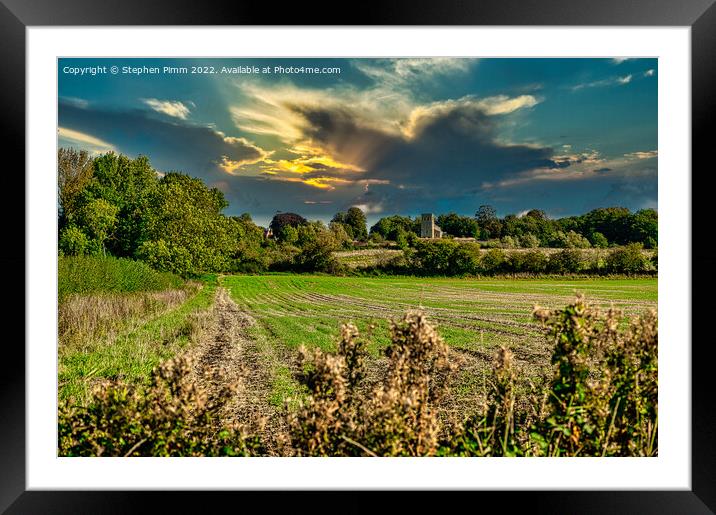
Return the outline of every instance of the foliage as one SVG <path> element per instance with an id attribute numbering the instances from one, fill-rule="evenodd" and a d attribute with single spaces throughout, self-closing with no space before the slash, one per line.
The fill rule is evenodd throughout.
<path id="1" fill-rule="evenodd" d="M 58 293 L 60 300 L 71 294 L 84 294 L 102 292 L 121 292 L 154 291 L 174 289 L 179 287 L 185 282 L 174 274 L 163 272 L 157 272 L 145 263 L 124 258 L 85 256 L 64 257 L 60 256 L 58 260 Z"/>
<path id="2" fill-rule="evenodd" d="M 283 241 L 286 236 L 284 231 L 288 226 L 298 230 L 298 227 L 307 223 L 307 220 L 302 216 L 295 213 L 277 213 L 272 219 L 269 226 L 276 240 Z"/>
<path id="3" fill-rule="evenodd" d="M 366 241 L 368 237 L 368 232 L 366 226 L 366 218 L 364 213 L 357 207 L 350 207 L 347 212 L 340 212 L 333 216 L 332 222 L 339 223 L 344 225 L 349 236 L 353 239 L 360 241 Z"/>
<path id="4" fill-rule="evenodd" d="M 506 257 L 505 253 L 500 249 L 490 249 L 482 255 L 479 264 L 479 271 L 484 274 L 491 275 L 503 272 L 505 267 Z"/>
<path id="5" fill-rule="evenodd" d="M 515 252 L 510 254 L 507 259 L 506 267 L 510 272 L 519 273 L 541 274 L 546 271 L 548 263 L 548 259 L 545 254 L 537 250 L 531 250 L 526 252 Z"/>
<path id="6" fill-rule="evenodd" d="M 475 214 L 475 217 L 480 228 L 482 239 L 500 238 L 502 234 L 503 223 L 497 218 L 496 211 L 493 206 L 485 205 L 481 205 Z"/>
<path id="7" fill-rule="evenodd" d="M 465 216 L 461 216 L 455 213 L 448 213 L 450 214 L 439 215 L 437 218 L 437 225 L 441 228 L 444 233 L 457 237 L 468 237 L 477 238 L 479 235 L 479 227 L 477 221 L 473 218 Z"/>
<path id="8" fill-rule="evenodd" d="M 68 256 L 81 256 L 94 253 L 89 239 L 85 233 L 75 225 L 67 225 L 60 232 L 58 244 L 60 254 Z"/>
<path id="9" fill-rule="evenodd" d="M 420 240 L 415 245 L 414 253 L 412 253 L 410 261 L 412 268 L 426 275 L 459 275 L 475 273 L 479 256 L 479 246 L 471 243 L 460 243 L 449 240 Z"/>
<path id="10" fill-rule="evenodd" d="M 540 246 L 540 241 L 538 237 L 531 233 L 526 233 L 519 238 L 519 243 L 521 247 L 526 248 L 536 248 Z"/>
<path id="11" fill-rule="evenodd" d="M 604 248 L 608 247 L 609 242 L 603 234 L 597 231 L 590 234 L 589 239 L 593 247 L 598 248 Z"/>
<path id="12" fill-rule="evenodd" d="M 291 442 L 298 455 L 321 456 L 430 456 L 434 455 L 483 456 L 653 456 L 657 455 L 658 383 L 657 355 L 658 337 L 656 314 L 651 312 L 633 321 L 626 331 L 619 331 L 619 314 L 612 310 L 604 314 L 590 308 L 579 298 L 563 310 L 535 309 L 534 316 L 544 324 L 553 343 L 552 359 L 553 376 L 527 394 L 518 392 L 512 352 L 504 346 L 500 348 L 494 361 L 487 400 L 481 412 L 456 425 L 446 425 L 438 412 L 441 398 L 449 391 L 451 375 L 455 366 L 447 347 L 431 325 L 418 313 L 407 314 L 400 324 L 392 324 L 391 343 L 387 349 L 388 371 L 382 384 L 371 389 L 362 388 L 360 382 L 365 361 L 365 346 L 354 326 L 343 325 L 338 353 L 301 351 L 301 366 L 307 372 L 303 380 L 310 393 L 290 421 Z M 347 356 L 361 356 L 350 362 Z"/>
<path id="13" fill-rule="evenodd" d="M 613 249 L 606 258 L 606 269 L 611 273 L 623 273 L 630 274 L 641 273 L 651 270 L 651 264 L 642 252 L 642 245 L 639 243 L 633 243 L 624 247 Z"/>
<path id="14" fill-rule="evenodd" d="M 572 230 L 566 232 L 558 231 L 551 236 L 550 242 L 550 246 L 556 248 L 589 248 L 591 245 L 588 239 Z"/>
<path id="15" fill-rule="evenodd" d="M 548 257 L 547 270 L 552 273 L 558 274 L 575 273 L 581 271 L 584 265 L 584 262 L 582 254 L 579 250 L 573 249 L 564 249 L 560 251 L 552 254 Z"/>
<path id="16" fill-rule="evenodd" d="M 59 454 L 65 456 L 245 456 L 262 452 L 257 439 L 245 438 L 240 427 L 232 425 L 224 426 L 220 420 L 221 411 L 234 392 L 227 388 L 210 397 L 193 378 L 193 364 L 188 358 L 178 358 L 164 363 L 154 371 L 150 386 L 135 388 L 111 383 L 100 386 L 89 405 L 85 407 L 68 404 L 61 405 L 59 413 Z"/>
<path id="17" fill-rule="evenodd" d="M 370 235 L 378 234 L 386 240 L 396 241 L 398 232 L 401 228 L 406 233 L 412 233 L 416 235 L 420 234 L 420 220 L 402 216 L 396 215 L 382 218 L 370 228 Z"/>
<path id="18" fill-rule="evenodd" d="M 310 392 L 300 409 L 290 420 L 291 443 L 299 455 L 322 456 L 419 456 L 435 454 L 437 450 L 439 422 L 435 407 L 447 390 L 447 381 L 455 367 L 448 358 L 448 347 L 421 313 L 408 313 L 400 323 L 393 323 L 391 329 L 391 344 L 385 351 L 388 362 L 388 373 L 383 383 L 370 390 L 368 395 L 360 386 L 364 373 L 366 350 L 355 326 L 343 325 L 337 354 L 329 354 L 318 351 L 308 354 L 303 349 L 301 354 L 302 366 L 308 366 L 310 371 L 303 379 Z"/>
<path id="19" fill-rule="evenodd" d="M 76 209 L 76 203 L 79 195 L 93 175 L 94 162 L 86 150 L 78 151 L 71 148 L 60 148 L 58 151 L 58 197 L 60 212 L 60 225 L 62 226 L 67 219 L 72 217 Z"/>

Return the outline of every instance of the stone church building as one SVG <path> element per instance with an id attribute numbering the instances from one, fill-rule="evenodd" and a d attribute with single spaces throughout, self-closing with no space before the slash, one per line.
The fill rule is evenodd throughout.
<path id="1" fill-rule="evenodd" d="M 442 231 L 439 226 L 436 225 L 433 213 L 421 214 L 421 229 L 420 238 L 442 238 Z"/>

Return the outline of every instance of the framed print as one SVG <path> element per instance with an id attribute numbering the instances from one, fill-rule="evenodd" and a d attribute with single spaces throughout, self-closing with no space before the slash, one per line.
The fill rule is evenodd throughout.
<path id="1" fill-rule="evenodd" d="M 148 497 L 186 509 L 260 491 L 311 490 L 279 501 L 313 503 L 328 491 L 404 490 L 422 504 L 421 490 L 464 491 L 486 497 L 514 489 L 517 502 L 538 511 L 711 512 L 715 509 L 712 420 L 707 394 L 708 336 L 694 332 L 708 303 L 694 295 L 693 278 L 708 278 L 713 259 L 699 242 L 706 233 L 707 187 L 696 187 L 709 150 L 705 128 L 713 109 L 716 8 L 708 1 L 690 1 L 676 14 L 667 4 L 578 4 L 398 5 L 356 14 L 353 27 L 253 5 L 229 16 L 192 4 L 139 6 L 112 13 L 95 3 L 76 1 L 57 6 L 46 2 L 5 2 L 2 8 L 4 108 L 8 154 L 21 155 L 25 173 L 7 173 L 13 189 L 25 191 L 25 226 L 9 223 L 8 248 L 5 265 L 25 272 L 25 353 L 17 351 L 3 380 L 2 507 L 10 513 L 128 511 Z"/>

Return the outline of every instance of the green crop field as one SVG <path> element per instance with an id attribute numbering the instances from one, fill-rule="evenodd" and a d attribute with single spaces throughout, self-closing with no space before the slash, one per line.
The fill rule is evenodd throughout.
<path id="1" fill-rule="evenodd" d="M 498 346 L 505 345 L 513 351 L 526 379 L 549 366 L 549 345 L 540 326 L 531 319 L 534 305 L 560 309 L 573 300 L 576 292 L 583 293 L 592 304 L 607 308 L 614 306 L 630 317 L 657 306 L 657 279 L 497 279 L 397 278 L 363 278 L 293 275 L 264 275 L 259 276 L 225 276 L 220 281 L 220 285 L 226 287 L 241 310 L 251 315 L 258 322 L 250 328 L 251 335 L 263 350 L 264 366 L 272 369 L 273 384 L 272 403 L 279 404 L 296 389 L 289 368 L 300 344 L 335 350 L 341 322 L 354 322 L 363 333 L 373 325 L 370 350 L 380 363 L 380 351 L 389 341 L 389 321 L 399 317 L 409 310 L 421 310 L 436 324 L 440 334 L 462 360 L 457 391 L 464 401 L 474 400 L 485 372 Z"/>

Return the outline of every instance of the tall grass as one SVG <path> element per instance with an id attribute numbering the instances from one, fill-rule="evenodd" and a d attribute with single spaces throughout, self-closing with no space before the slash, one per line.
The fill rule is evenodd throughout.
<path id="1" fill-rule="evenodd" d="M 141 322 L 147 318 L 178 306 L 197 293 L 201 285 L 196 282 L 189 282 L 183 289 L 129 293 L 101 293 L 82 295 L 76 294 L 68 295 L 58 307 L 58 337 L 60 346 L 72 346 L 78 348 L 83 348 L 90 344 Z"/>
<path id="2" fill-rule="evenodd" d="M 75 294 L 151 291 L 178 289 L 184 282 L 179 276 L 166 272 L 159 272 L 153 269 L 145 263 L 124 258 L 92 256 L 59 256 L 58 261 L 58 296 L 61 303 L 70 295 Z"/>

